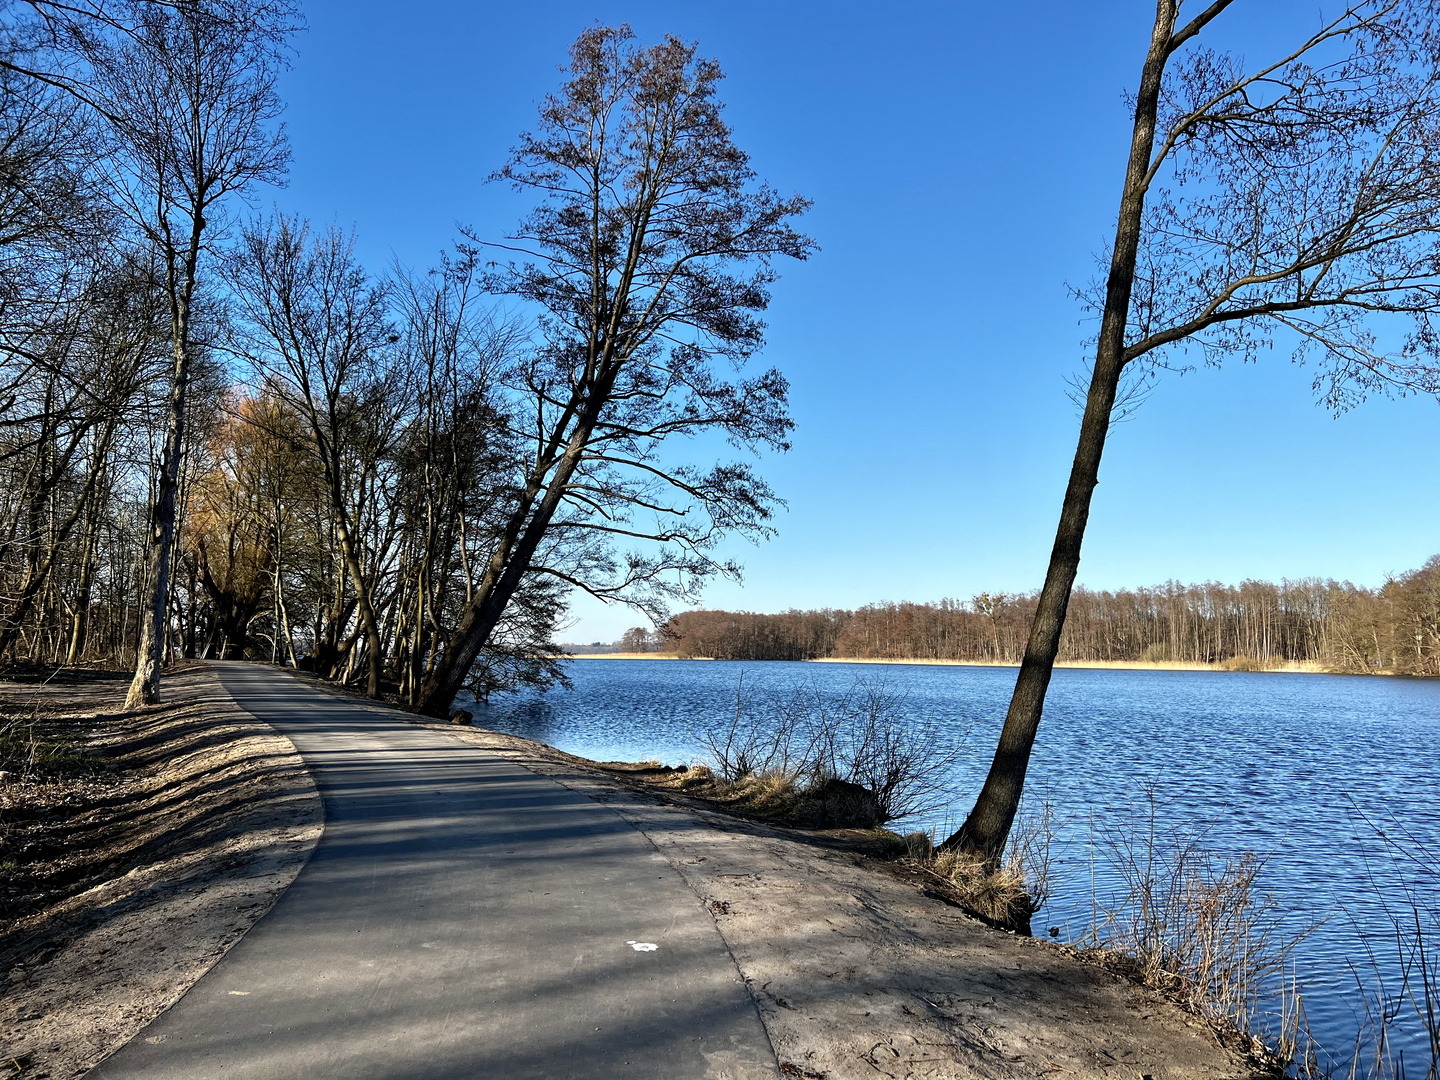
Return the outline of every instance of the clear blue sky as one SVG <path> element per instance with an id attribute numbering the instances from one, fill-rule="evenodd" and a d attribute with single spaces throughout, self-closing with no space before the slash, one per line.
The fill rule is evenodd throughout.
<path id="1" fill-rule="evenodd" d="M 747 583 L 712 587 L 706 604 L 761 611 L 1033 589 L 1042 577 L 1079 422 L 1063 381 L 1080 365 L 1087 328 L 1065 285 L 1085 281 L 1112 225 L 1128 133 L 1122 94 L 1137 78 L 1154 2 L 982 4 L 592 2 L 379 4 L 370 0 L 308 0 L 298 59 L 284 86 L 294 157 L 290 186 L 261 200 L 358 229 L 363 254 L 379 270 L 393 258 L 422 267 L 455 238 L 457 222 L 499 239 L 523 209 L 508 190 L 484 182 L 559 76 L 567 45 L 589 23 L 629 21 L 644 41 L 673 31 L 722 61 L 729 121 L 762 177 L 815 200 L 808 227 L 823 249 L 810 263 L 787 266 L 775 293 L 765 356 L 792 380 L 796 447 L 763 467 L 788 504 L 776 541 L 742 549 Z M 1374 400 L 1337 420 L 1312 402 L 1310 376 L 1278 351 L 1259 362 L 1169 378 L 1108 446 L 1079 578 L 1104 588 L 1179 580 L 1331 576 L 1373 585 L 1439 551 L 1440 408 L 1432 399 Z M 1213 40 L 1259 57 L 1316 17 L 1314 4 L 1241 0 Z M 632 613 L 580 602 L 566 640 L 610 640 L 638 620 Z"/>

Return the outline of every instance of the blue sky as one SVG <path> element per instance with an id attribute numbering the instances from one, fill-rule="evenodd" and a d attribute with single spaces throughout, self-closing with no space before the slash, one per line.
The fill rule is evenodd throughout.
<path id="1" fill-rule="evenodd" d="M 1087 4 L 612 3 L 478 4 L 308 0 L 298 58 L 284 85 L 294 160 L 289 186 L 260 200 L 357 229 L 363 254 L 377 270 L 393 260 L 428 266 L 464 224 L 499 240 L 524 208 L 507 189 L 484 183 L 558 79 L 567 46 L 586 24 L 629 21 L 643 41 L 673 31 L 719 59 L 728 76 L 722 92 L 737 139 L 765 180 L 815 200 L 807 225 L 822 247 L 813 261 L 781 268 L 764 357 L 792 380 L 795 450 L 763 467 L 789 505 L 770 544 L 735 547 L 747 566 L 745 586 L 712 586 L 706 604 L 762 611 L 1031 589 L 1041 581 L 1079 421 L 1064 382 L 1080 365 L 1088 329 L 1066 286 L 1085 282 L 1112 223 L 1129 132 L 1122 94 L 1136 79 L 1155 6 L 1140 0 Z M 1337 419 L 1313 402 L 1309 375 L 1278 350 L 1257 363 L 1166 377 L 1135 419 L 1119 428 L 1107 450 L 1080 573 L 1082 583 L 1105 588 L 1179 580 L 1331 576 L 1374 585 L 1440 551 L 1435 479 L 1440 463 L 1440 408 L 1433 399 L 1375 400 Z M 1313 4 L 1255 1 L 1224 17 L 1213 42 L 1261 57 L 1316 18 Z M 566 640 L 612 640 L 637 617 L 585 601 Z"/>

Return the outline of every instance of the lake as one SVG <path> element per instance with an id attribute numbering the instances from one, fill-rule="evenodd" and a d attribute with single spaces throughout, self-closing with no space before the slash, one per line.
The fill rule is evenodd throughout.
<path id="1" fill-rule="evenodd" d="M 1056 924 L 1063 938 L 1080 939 L 1091 921 L 1094 838 L 1147 809 L 1146 789 L 1157 792 L 1160 831 L 1205 829 L 1205 844 L 1223 858 L 1253 851 L 1267 859 L 1260 879 L 1294 929 L 1325 920 L 1296 950 L 1295 963 L 1311 1029 L 1320 1045 L 1349 1054 L 1363 1002 L 1356 975 L 1367 988 L 1375 981 L 1367 945 L 1385 973 L 1394 979 L 1394 931 L 1388 915 L 1408 888 L 1435 907 L 1436 868 L 1398 851 L 1376 832 L 1440 857 L 1440 681 L 1299 674 L 1060 669 L 1055 672 L 1027 783 L 1029 793 L 1047 798 L 1057 816 L 1051 900 L 1033 921 L 1037 934 Z M 643 660 L 575 660 L 567 667 L 575 688 L 507 697 L 474 706 L 476 723 L 596 760 L 659 760 L 675 764 L 704 759 L 696 733 L 733 715 L 738 680 L 765 693 L 783 694 L 802 687 L 826 697 L 840 697 L 862 679 L 903 700 L 903 713 L 963 740 L 948 807 L 897 824 L 900 831 L 924 827 L 944 836 L 965 816 L 986 773 L 1016 673 L 1012 668 Z M 1399 1033 L 1408 1060 L 1420 1060 L 1419 1032 Z M 1116 885 L 1102 867 L 1093 879 L 1101 898 Z"/>

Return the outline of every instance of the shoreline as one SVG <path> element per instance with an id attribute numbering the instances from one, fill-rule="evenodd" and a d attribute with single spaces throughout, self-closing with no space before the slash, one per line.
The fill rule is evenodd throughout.
<path id="1" fill-rule="evenodd" d="M 1340 674 L 1313 662 L 1288 662 L 1279 665 L 1251 668 L 1230 668 L 1221 663 L 1203 663 L 1179 661 L 1057 661 L 1056 669 L 1102 670 L 1192 671 L 1226 673 Z M 1005 668 L 1018 669 L 1019 664 L 999 661 L 903 658 L 822 657 L 796 662 L 823 664 L 867 664 L 872 665 Z M 674 653 L 647 653 L 613 652 L 565 654 L 565 659 L 584 660 L 598 660 L 715 661 L 714 657 L 684 657 Z M 784 661 L 755 660 L 750 662 L 760 664 Z M 1391 672 L 1374 672 L 1387 675 Z"/>
<path id="2" fill-rule="evenodd" d="M 904 862 L 862 854 L 851 830 L 804 830 L 747 820 L 631 776 L 636 767 L 587 761 L 533 741 L 402 713 L 382 703 L 363 701 L 365 708 L 500 755 L 604 804 L 652 841 L 657 857 L 678 872 L 708 911 L 734 959 L 786 1074 L 864 1080 L 878 1075 L 943 1077 L 983 1075 L 1014 1080 L 1059 1069 L 1085 1080 L 1110 1080 L 1117 1060 L 1159 1080 L 1202 1080 L 1251 1074 L 1245 1038 L 1223 1038 L 1211 1025 L 1069 945 L 996 931 L 964 914 Z M 84 934 L 59 955 L 26 963 L 23 988 L 12 984 L 2 1042 L 30 1068 L 77 1071 L 103 1057 L 193 983 L 290 883 L 321 830 L 317 813 L 302 836 L 256 836 L 257 847 L 285 861 L 257 882 L 254 863 L 195 880 L 159 865 L 113 882 L 140 889 L 124 906 L 125 934 Z M 211 733 L 232 716 L 248 734 L 268 732 L 225 695 L 212 669 L 172 678 L 168 704 L 134 717 L 114 716 L 126 732 L 179 712 Z M 319 804 L 308 771 L 290 746 L 298 789 L 282 792 L 292 802 Z M 194 919 L 201 907 L 226 914 L 224 934 L 207 933 Z M 291 676 L 359 705 L 359 696 L 293 670 Z M 157 953 L 134 943 L 158 936 L 185 944 Z M 89 708 L 98 713 L 124 690 L 121 678 Z M 196 855 L 193 833 L 176 836 L 188 858 Z M 54 699 L 66 690 L 52 685 L 32 692 Z M 289 742 L 267 730 L 279 750 Z M 44 937 L 64 929 L 52 921 Z"/>
<path id="3" fill-rule="evenodd" d="M 653 842 L 658 856 L 682 876 L 709 911 L 753 999 L 785 1075 L 867 1080 L 878 1076 L 947 1078 L 982 1075 L 1002 1080 L 1062 1073 L 1085 1080 L 1112 1080 L 1117 1061 L 1128 1065 L 1127 1075 L 1167 1080 L 1210 1080 L 1261 1075 L 1251 1037 L 1201 1018 L 1075 945 L 993 929 L 960 909 L 908 862 L 862 853 L 861 829 L 812 830 L 731 815 L 718 805 L 634 776 L 636 764 L 591 761 L 525 738 L 399 713 L 398 718 L 489 750 L 604 804 Z"/>

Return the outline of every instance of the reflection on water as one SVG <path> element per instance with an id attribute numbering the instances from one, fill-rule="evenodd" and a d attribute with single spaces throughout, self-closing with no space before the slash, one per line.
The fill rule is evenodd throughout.
<path id="1" fill-rule="evenodd" d="M 1406 887 L 1434 901 L 1436 867 L 1404 857 L 1375 835 L 1378 826 L 1440 855 L 1440 682 L 1310 675 L 1060 669 L 1055 673 L 1028 782 L 1030 792 L 1045 794 L 1059 818 L 1054 897 L 1034 925 L 1081 928 L 1091 919 L 1091 830 L 1131 812 L 1150 785 L 1159 793 L 1161 826 L 1208 828 L 1207 843 L 1224 856 L 1253 850 L 1269 857 L 1262 878 L 1296 928 L 1329 919 L 1300 946 L 1297 956 L 1311 1027 L 1326 1045 L 1343 1048 L 1353 1039 L 1361 1004 L 1349 963 L 1361 963 L 1366 941 L 1386 964 L 1387 909 Z M 696 731 L 722 723 L 733 711 L 738 680 L 775 694 L 805 686 L 822 695 L 841 696 L 860 678 L 881 682 L 904 700 L 908 714 L 964 735 L 969 751 L 956 766 L 950 807 L 904 825 L 947 833 L 968 809 L 984 775 L 1014 679 L 1013 668 L 582 660 L 569 665 L 575 690 L 502 699 L 474 706 L 476 722 L 594 759 L 687 762 L 701 757 Z M 1102 874 L 1096 890 L 1114 887 Z"/>

